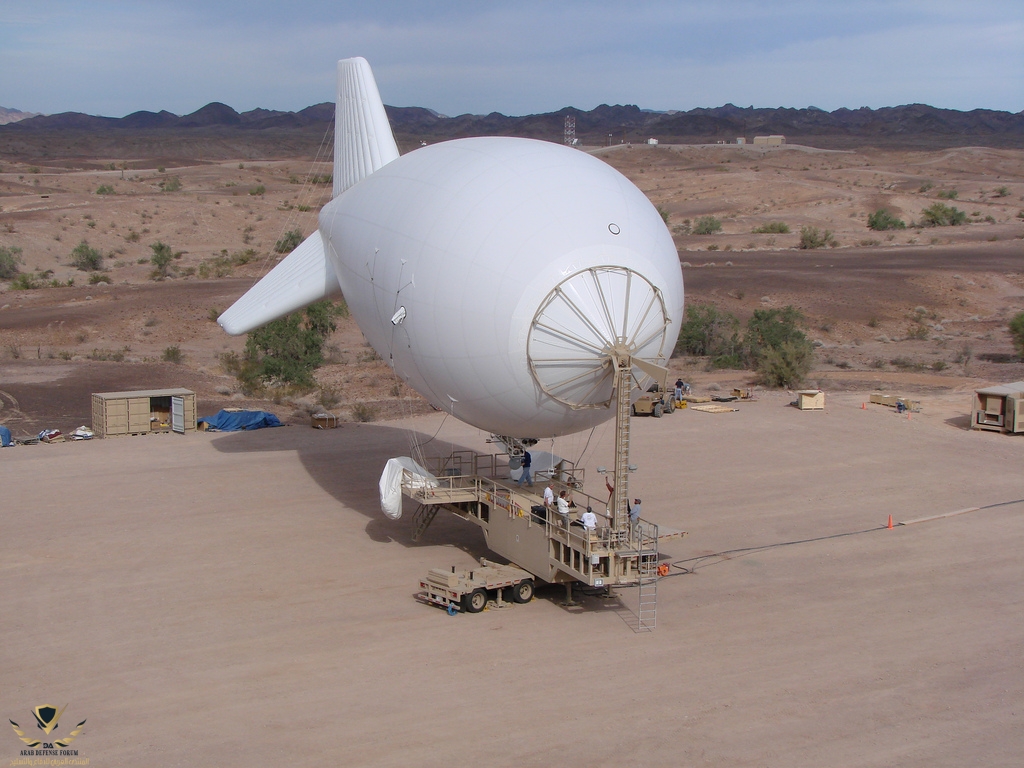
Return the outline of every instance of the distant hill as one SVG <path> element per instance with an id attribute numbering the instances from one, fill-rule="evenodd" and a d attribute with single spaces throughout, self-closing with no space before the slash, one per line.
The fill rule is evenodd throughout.
<path id="1" fill-rule="evenodd" d="M 422 144 L 452 138 L 501 135 L 529 137 L 561 142 L 566 115 L 574 116 L 576 135 L 585 146 L 625 142 L 640 143 L 654 137 L 663 143 L 715 143 L 766 134 L 784 134 L 789 142 L 829 148 L 872 146 L 927 149 L 973 145 L 1024 148 L 1024 114 L 990 110 L 956 111 L 916 104 L 878 109 L 840 109 L 830 112 L 815 108 L 742 108 L 728 103 L 723 107 L 664 112 L 645 111 L 634 105 L 602 105 L 588 111 L 568 107 L 556 112 L 524 116 L 507 116 L 500 113 L 447 117 L 421 107 L 386 107 L 399 147 L 406 152 Z M 37 159 L 81 158 L 252 159 L 316 155 L 332 127 L 334 104 L 326 102 L 295 112 L 257 109 L 242 113 L 215 101 L 188 115 L 142 111 L 120 118 L 98 117 L 73 112 L 25 117 L 0 126 L 0 155 Z M 0 109 L 0 115 L 14 112 Z"/>
<path id="2" fill-rule="evenodd" d="M 37 116 L 40 113 L 25 112 L 18 110 L 4 107 L 0 107 L 0 125 L 4 125 Z"/>

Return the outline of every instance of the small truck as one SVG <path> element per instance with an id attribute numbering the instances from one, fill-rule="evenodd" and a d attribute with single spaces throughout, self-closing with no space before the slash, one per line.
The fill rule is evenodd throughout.
<path id="1" fill-rule="evenodd" d="M 454 565 L 450 570 L 431 568 L 425 580 L 420 580 L 420 599 L 447 609 L 451 613 L 460 610 L 467 613 L 479 613 L 493 597 L 499 606 L 509 603 L 527 603 L 533 598 L 535 584 L 533 574 L 514 566 L 494 563 L 482 558 L 478 567 L 468 570 L 458 571 Z"/>
<path id="2" fill-rule="evenodd" d="M 645 393 L 640 396 L 630 407 L 631 415 L 649 415 L 659 419 L 665 413 L 673 413 L 675 408 L 674 397 L 670 396 L 666 397 L 666 393 L 659 392 L 656 383 Z"/>

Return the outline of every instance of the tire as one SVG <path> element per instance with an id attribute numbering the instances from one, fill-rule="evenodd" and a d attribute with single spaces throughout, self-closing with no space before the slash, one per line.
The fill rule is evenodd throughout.
<path id="1" fill-rule="evenodd" d="M 488 599 L 487 590 L 483 588 L 479 588 L 463 596 L 462 600 L 463 610 L 468 613 L 479 613 L 486 607 Z"/>
<path id="2" fill-rule="evenodd" d="M 665 406 L 665 412 L 669 414 L 673 413 L 675 409 L 674 400 L 669 400 Z"/>
<path id="3" fill-rule="evenodd" d="M 652 415 L 656 418 L 661 418 L 663 413 L 663 406 L 659 403 L 654 405 L 652 412 Z"/>
<path id="4" fill-rule="evenodd" d="M 512 597 L 514 602 L 522 604 L 530 602 L 534 596 L 534 583 L 532 579 L 524 579 L 513 587 Z"/>

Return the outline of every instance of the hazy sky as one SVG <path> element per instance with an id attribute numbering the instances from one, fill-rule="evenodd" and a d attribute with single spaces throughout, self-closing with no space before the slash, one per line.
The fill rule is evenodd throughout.
<path id="1" fill-rule="evenodd" d="M 385 104 L 429 107 L 445 114 L 500 112 L 515 115 L 554 111 L 567 105 L 587 110 L 606 102 L 659 110 L 723 106 L 851 108 L 923 103 L 943 108 L 1024 111 L 1024 0 L 677 0 L 669 2 L 427 0 L 309 0 L 289 3 L 264 0 L 0 0 L 0 106 L 45 113 L 74 111 L 118 117 L 142 109 L 186 114 L 216 100 L 243 111 L 257 107 L 293 110 L 333 99 L 336 59 L 360 55 L 371 61 Z"/>

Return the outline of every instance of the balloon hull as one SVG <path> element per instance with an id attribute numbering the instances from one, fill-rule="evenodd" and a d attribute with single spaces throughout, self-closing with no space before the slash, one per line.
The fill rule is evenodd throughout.
<path id="1" fill-rule="evenodd" d="M 326 255 L 353 315 L 371 345 L 407 383 L 437 407 L 485 431 L 517 437 L 548 437 L 582 431 L 613 416 L 606 404 L 610 382 L 600 369 L 614 343 L 634 344 L 634 354 L 654 362 L 670 357 L 682 316 L 683 288 L 678 255 L 662 218 L 640 190 L 610 166 L 575 149 L 540 141 L 510 138 L 478 138 L 443 142 L 399 157 L 341 193 L 319 215 Z"/>

